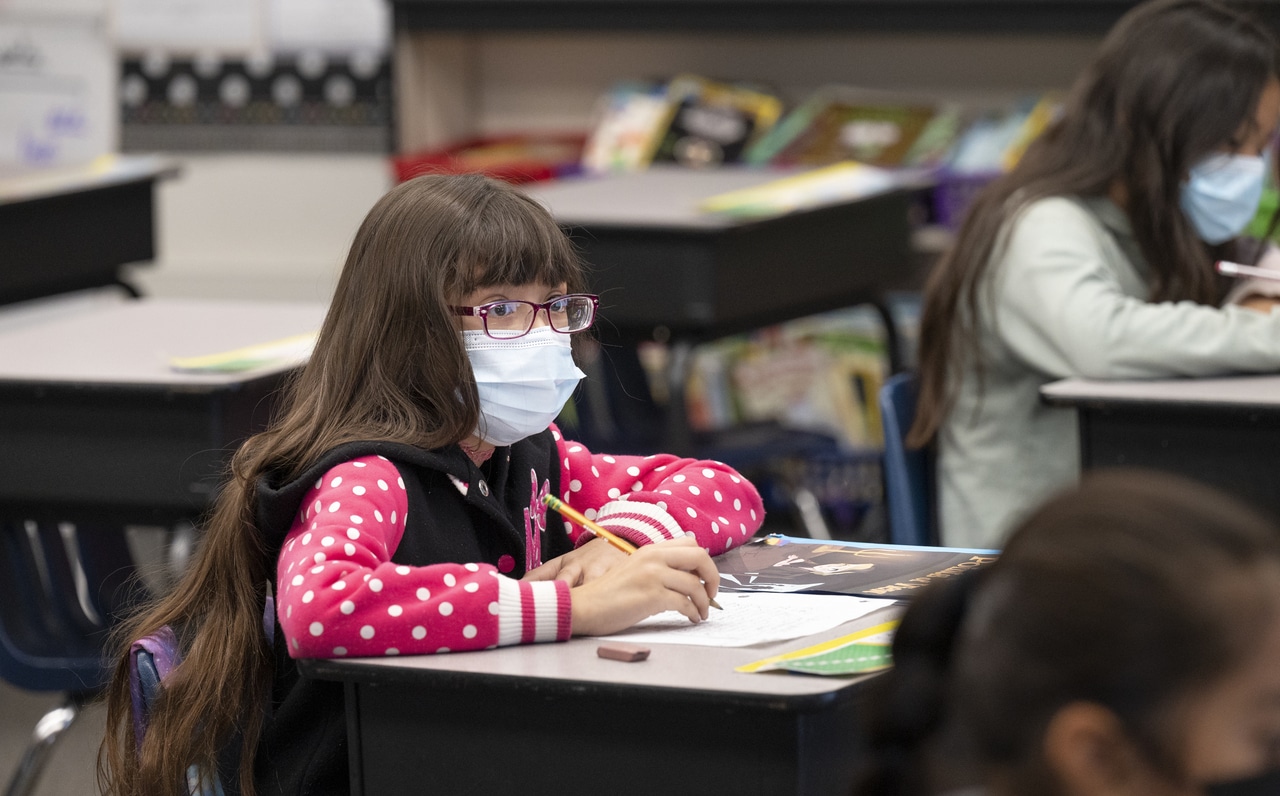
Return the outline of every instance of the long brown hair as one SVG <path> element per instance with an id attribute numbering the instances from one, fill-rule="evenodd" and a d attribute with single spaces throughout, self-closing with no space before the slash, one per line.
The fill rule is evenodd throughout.
<path id="1" fill-rule="evenodd" d="M 1075 701 L 1094 702 L 1115 714 L 1128 737 L 1153 767 L 1176 780 L 1183 778 L 1184 725 L 1173 718 L 1186 698 L 1218 681 L 1247 659 L 1280 616 L 1280 527 L 1237 500 L 1200 483 L 1155 471 L 1109 470 L 1086 476 L 1080 486 L 1055 496 L 1023 522 L 994 566 L 923 589 L 906 612 L 893 643 L 894 670 L 879 683 L 868 714 L 869 764 L 855 794 L 894 796 L 924 793 L 951 782 L 930 782 L 957 762 L 931 753 L 946 731 L 963 735 L 964 779 L 999 771 L 1016 793 L 1055 794 L 1061 791 L 1043 756 L 1043 735 L 1055 712 Z"/>
<path id="2" fill-rule="evenodd" d="M 1254 112 L 1266 83 L 1277 75 L 1277 44 L 1269 31 L 1250 17 L 1211 0 L 1156 0 L 1129 11 L 1105 38 L 1096 57 L 1077 79 L 1059 116 L 1028 149 L 1016 168 L 978 194 L 961 227 L 954 245 L 938 264 L 926 286 L 920 334 L 918 409 L 907 443 L 915 448 L 929 444 L 945 420 L 966 365 L 983 370 L 978 348 L 981 291 L 991 280 L 984 278 L 997 256 L 1003 230 L 1033 201 L 1052 196 L 1106 197 L 1118 186 L 1127 198 L 1126 212 L 1136 241 L 1149 268 L 1150 300 L 1217 304 L 1223 288 L 1211 268 L 1214 257 L 1233 258 L 1233 246 L 1210 247 L 1201 241 L 1180 208 L 1180 187 L 1193 164 L 1216 149 L 1235 144 L 1239 130 L 1254 123 Z"/>
<path id="3" fill-rule="evenodd" d="M 447 305 L 483 285 L 567 284 L 571 292 L 582 289 L 584 273 L 572 245 L 544 208 L 508 185 L 482 177 L 429 175 L 399 184 L 374 205 L 356 234 L 310 360 L 285 390 L 277 418 L 267 430 L 247 440 L 231 459 L 229 476 L 215 503 L 193 565 L 171 593 L 153 601 L 120 626 L 114 636 L 115 668 L 106 690 L 107 730 L 99 755 L 98 774 L 103 791 L 110 796 L 174 793 L 192 763 L 212 772 L 222 747 L 239 731 L 242 741 L 240 792 L 253 796 L 253 752 L 261 735 L 273 674 L 272 654 L 262 631 L 263 605 L 275 562 L 254 521 L 253 497 L 255 480 L 266 474 L 287 483 L 336 445 L 358 440 L 391 440 L 430 449 L 462 441 L 476 429 L 479 412 L 477 392 L 456 322 Z M 133 736 L 129 684 L 128 649 L 132 642 L 168 625 L 179 631 L 184 661 L 168 677 L 140 749 Z"/>

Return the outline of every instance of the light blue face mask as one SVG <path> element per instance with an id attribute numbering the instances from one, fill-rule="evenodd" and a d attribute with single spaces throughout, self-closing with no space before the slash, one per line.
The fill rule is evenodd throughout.
<path id="1" fill-rule="evenodd" d="M 1210 244 L 1220 244 L 1237 236 L 1249 223 L 1257 212 L 1269 163 L 1269 156 L 1259 156 L 1216 154 L 1205 158 L 1190 169 L 1188 180 L 1181 187 L 1181 206 L 1202 240 Z"/>
<path id="2" fill-rule="evenodd" d="M 477 436 L 494 446 L 506 446 L 545 430 L 559 413 L 585 374 L 573 362 L 569 335 L 542 326 L 521 337 L 505 340 L 490 338 L 482 331 L 464 330 L 463 338 L 477 386 L 481 413 Z"/>

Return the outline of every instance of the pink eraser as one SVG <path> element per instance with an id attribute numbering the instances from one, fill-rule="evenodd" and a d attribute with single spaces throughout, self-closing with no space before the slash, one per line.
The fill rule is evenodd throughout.
<path id="1" fill-rule="evenodd" d="M 644 661 L 650 654 L 650 648 L 625 643 L 612 642 L 600 644 L 597 648 L 598 657 L 627 662 Z"/>

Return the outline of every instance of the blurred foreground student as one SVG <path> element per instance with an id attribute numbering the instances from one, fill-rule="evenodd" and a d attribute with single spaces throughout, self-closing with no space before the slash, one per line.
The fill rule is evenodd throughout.
<path id="1" fill-rule="evenodd" d="M 544 208 L 509 186 L 477 176 L 426 176 L 403 183 L 377 202 L 357 233 L 311 359 L 289 388 L 278 418 L 237 452 L 192 568 L 174 591 L 145 609 L 121 633 L 125 644 L 169 626 L 175 629 L 184 660 L 168 677 L 140 749 L 135 748 L 125 647 L 109 686 L 103 777 L 109 794 L 176 793 L 190 763 L 221 774 L 228 791 L 263 794 L 330 794 L 348 791 L 348 758 L 342 684 L 301 678 L 292 659 L 299 657 L 387 656 L 483 649 L 618 631 L 652 614 L 675 609 L 695 622 L 705 619 L 719 579 L 710 557 L 748 540 L 762 522 L 762 504 L 754 488 L 725 464 L 667 456 L 601 456 L 563 438 L 552 422 L 582 376 L 573 360 L 570 340 L 593 324 L 598 298 L 580 292 L 585 276 L 568 240 Z M 541 498 L 553 494 L 640 549 L 630 556 L 548 512 Z M 264 637 L 263 606 L 274 583 L 274 647 Z M 448 765 L 424 750 L 424 791 L 431 792 L 430 765 Z M 495 722 L 539 720 L 536 716 L 493 716 Z M 505 754 L 496 747 L 475 750 L 477 755 Z"/>
<path id="2" fill-rule="evenodd" d="M 998 562 L 984 571 L 946 581 L 920 595 L 907 611 L 894 642 L 895 668 L 882 680 L 869 733 L 873 767 L 855 793 L 864 796 L 902 796 L 935 792 L 930 773 L 947 772 L 943 738 L 963 738 L 979 773 L 989 796 L 1241 796 L 1280 792 L 1280 529 L 1219 492 L 1174 476 L 1137 471 L 1116 471 L 1086 477 L 1082 485 L 1049 501 L 1015 532 Z"/>
<path id="3" fill-rule="evenodd" d="M 922 314 L 919 406 L 909 443 L 919 446 L 937 442 L 940 533 L 948 546 L 1000 547 L 1005 534 L 1028 509 L 1078 476 L 1078 441 L 1074 411 L 1041 405 L 1038 389 L 1059 378 L 1127 379 L 1206 375 L 1280 369 L 1280 316 L 1222 304 L 1226 285 L 1214 272 L 1214 260 L 1253 261 L 1257 256 L 1235 238 L 1257 212 L 1280 110 L 1276 44 L 1270 31 L 1241 13 L 1209 0 L 1157 0 L 1130 11 L 1112 30 L 1066 100 L 1061 116 L 1031 145 L 1017 167 L 978 196 L 951 250 L 930 278 Z M 1238 296 L 1270 286 L 1245 285 Z"/>

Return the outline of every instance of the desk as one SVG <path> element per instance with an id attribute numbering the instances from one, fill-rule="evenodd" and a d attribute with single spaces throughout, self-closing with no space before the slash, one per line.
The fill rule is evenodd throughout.
<path id="1" fill-rule="evenodd" d="M 223 475 L 225 460 L 236 442 L 265 425 L 273 394 L 290 368 L 272 366 L 237 374 L 182 374 L 168 369 L 168 357 L 213 353 L 318 329 L 326 308 L 318 304 L 147 299 L 130 300 L 109 289 L 12 305 L 0 314 L 0 451 L 0 517 L 38 520 L 166 524 L 195 517 L 206 508 Z"/>
<path id="2" fill-rule="evenodd" d="M 354 794 L 440 793 L 697 794 L 847 794 L 857 762 L 858 710 L 870 677 L 828 678 L 776 673 L 744 675 L 733 667 L 892 619 L 902 610 L 893 606 L 811 638 L 742 649 L 653 644 L 650 659 L 635 664 L 597 658 L 595 638 L 467 653 L 385 659 L 307 660 L 298 663 L 305 676 L 345 682 Z"/>
<path id="3" fill-rule="evenodd" d="M 167 159 L 148 157 L 111 157 L 91 165 L 16 172 L 0 170 L 0 251 L 4 251 L 4 267 L 0 271 L 0 304 L 118 283 L 133 291 L 118 275 L 122 265 L 154 259 L 153 185 L 159 179 L 176 175 L 177 167 Z"/>
<path id="4" fill-rule="evenodd" d="M 1076 408 L 1079 419 L 1082 469 L 1116 466 L 1150 467 L 1178 473 L 1221 488 L 1242 497 L 1280 517 L 1280 480 L 1275 463 L 1280 459 L 1280 376 L 1241 376 L 1237 377 L 1140 381 L 1092 381 L 1074 378 L 1043 386 L 1041 397 L 1051 405 Z"/>

